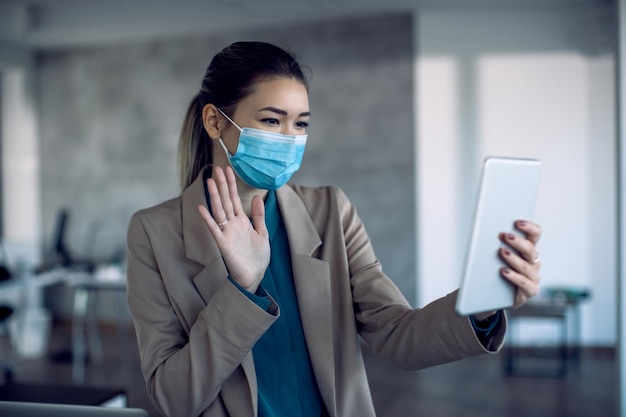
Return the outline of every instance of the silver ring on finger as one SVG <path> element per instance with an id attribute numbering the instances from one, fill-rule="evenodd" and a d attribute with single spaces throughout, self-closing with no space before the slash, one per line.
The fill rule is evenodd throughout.
<path id="1" fill-rule="evenodd" d="M 536 264 L 540 262 L 540 256 L 539 252 L 536 252 L 534 258 L 530 263 L 532 264 Z"/>
<path id="2" fill-rule="evenodd" d="M 224 226 L 230 221 L 226 218 L 224 220 L 216 224 L 220 227 L 221 230 L 223 230 Z"/>

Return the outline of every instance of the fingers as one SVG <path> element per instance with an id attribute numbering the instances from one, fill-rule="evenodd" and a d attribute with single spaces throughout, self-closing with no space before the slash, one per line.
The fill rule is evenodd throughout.
<path id="1" fill-rule="evenodd" d="M 516 287 L 515 298 L 515 306 L 519 306 L 531 298 L 538 294 L 539 290 L 540 277 L 539 273 L 540 263 L 530 263 L 507 247 L 500 248 L 500 255 L 509 266 L 501 268 L 501 275 Z"/>
<path id="2" fill-rule="evenodd" d="M 530 275 L 535 278 L 532 279 L 522 273 L 520 273 L 511 268 L 505 268 L 507 267 L 501 269 L 501 275 L 516 287 L 514 304 L 516 307 L 522 304 L 539 293 L 539 274 Z"/>
<path id="3" fill-rule="evenodd" d="M 220 233 L 220 228 L 211 215 L 206 207 L 202 205 L 198 205 L 198 210 L 201 216 L 204 220 L 213 236 L 217 238 L 219 231 Z"/>
<path id="4" fill-rule="evenodd" d="M 238 215 L 244 212 L 238 193 L 237 185 L 236 181 L 236 177 L 233 170 L 230 166 L 227 166 L 225 172 L 229 193 L 230 200 L 232 207 L 234 215 Z"/>
<path id="5" fill-rule="evenodd" d="M 539 225 L 530 221 L 524 220 L 517 220 L 515 223 L 515 228 L 524 233 L 524 238 L 514 233 L 501 233 L 499 237 L 501 241 L 519 253 L 519 255 L 529 263 L 533 264 L 538 262 L 539 256 L 536 247 L 541 235 L 541 229 Z"/>
<path id="6" fill-rule="evenodd" d="M 534 281 L 539 281 L 539 276 L 538 272 L 540 267 L 540 263 L 531 263 L 525 259 L 513 250 L 507 247 L 502 247 L 499 251 L 500 257 L 505 261 L 509 268 L 516 272 L 525 276 Z"/>
<path id="7" fill-rule="evenodd" d="M 499 237 L 500 239 L 506 246 L 502 248 L 502 250 L 507 249 L 507 247 L 511 248 L 515 252 L 525 261 L 528 263 L 535 263 L 535 261 L 538 257 L 538 253 L 535 248 L 535 245 L 529 240 L 514 233 L 501 233 Z"/>
<path id="8" fill-rule="evenodd" d="M 238 199 L 236 183 L 232 171 L 229 166 L 230 171 L 230 175 L 228 178 L 224 171 L 221 167 L 215 167 L 213 175 L 213 178 L 209 179 L 209 187 L 211 188 L 210 182 L 215 182 L 217 194 L 212 193 L 210 188 L 209 189 L 211 200 L 211 204 L 215 218 L 219 222 L 230 219 L 236 214 L 234 211 L 233 200 Z M 223 217 L 218 217 L 218 215 L 223 213 Z M 221 206 L 219 210 L 217 206 Z"/>
<path id="9" fill-rule="evenodd" d="M 251 218 L 254 229 L 260 234 L 267 237 L 268 233 L 267 228 L 265 222 L 265 206 L 262 198 L 258 195 L 253 197 L 251 204 Z"/>
<path id="10" fill-rule="evenodd" d="M 541 229 L 539 225 L 530 221 L 526 220 L 517 220 L 515 223 L 515 227 L 526 235 L 527 239 L 534 245 L 537 245 L 541 235 Z"/>
<path id="11" fill-rule="evenodd" d="M 218 241 L 222 238 L 223 227 L 232 219 L 234 210 L 231 198 L 230 190 L 234 189 L 236 194 L 236 183 L 234 187 L 229 186 L 228 181 L 221 168 L 216 167 L 214 174 L 216 178 L 209 178 L 207 181 L 207 188 L 209 193 L 211 205 L 211 213 L 207 208 L 202 205 L 198 206 L 199 213 L 204 220 L 214 238 Z"/>
<path id="12" fill-rule="evenodd" d="M 501 275 L 513 284 L 516 288 L 515 306 L 519 306 L 538 293 L 540 278 L 539 271 L 540 267 L 539 256 L 536 247 L 541 235 L 541 227 L 535 223 L 525 220 L 519 220 L 515 222 L 515 228 L 524 233 L 524 237 L 514 233 L 502 233 L 498 236 L 505 245 L 499 249 L 499 256 L 506 262 L 507 266 L 501 269 Z"/>
<path id="13" fill-rule="evenodd" d="M 218 226 L 222 227 L 234 217 L 243 212 L 242 206 L 238 195 L 236 179 L 231 167 L 227 167 L 225 172 L 221 167 L 215 167 L 213 178 L 207 179 L 207 186 L 210 198 L 212 217 Z"/>

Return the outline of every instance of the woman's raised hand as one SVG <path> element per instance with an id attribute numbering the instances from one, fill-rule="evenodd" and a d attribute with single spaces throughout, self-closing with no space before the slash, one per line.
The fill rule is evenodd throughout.
<path id="1" fill-rule="evenodd" d="M 226 167 L 225 171 L 220 167 L 214 167 L 213 178 L 207 179 L 207 184 L 211 202 L 212 214 L 202 205 L 198 206 L 198 210 L 205 221 L 219 248 L 231 276 L 237 283 L 248 291 L 254 293 L 263 277 L 270 261 L 270 253 L 269 236 L 265 223 L 265 209 L 263 199 L 259 196 L 255 196 L 251 203 L 251 221 L 243 209 L 238 193 L 235 176 L 231 167 Z"/>

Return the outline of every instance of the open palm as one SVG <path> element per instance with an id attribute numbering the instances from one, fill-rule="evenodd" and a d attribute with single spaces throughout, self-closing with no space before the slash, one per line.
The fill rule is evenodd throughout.
<path id="1" fill-rule="evenodd" d="M 203 206 L 198 207 L 200 213 L 205 221 L 221 252 L 231 276 L 237 283 L 250 292 L 255 292 L 269 264 L 270 256 L 269 236 L 265 223 L 265 209 L 263 199 L 259 196 L 254 196 L 251 205 L 251 219 L 249 219 L 242 207 L 237 188 L 235 175 L 231 167 L 226 167 L 225 171 L 220 167 L 215 167 L 213 178 L 208 179 L 207 183 L 211 204 L 212 214 Z"/>

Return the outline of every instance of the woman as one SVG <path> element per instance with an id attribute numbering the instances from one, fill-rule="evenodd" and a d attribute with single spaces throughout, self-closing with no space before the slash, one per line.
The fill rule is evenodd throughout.
<path id="1" fill-rule="evenodd" d="M 502 346 L 507 321 L 502 312 L 489 312 L 477 317 L 459 317 L 454 311 L 456 292 L 414 311 L 380 267 L 362 223 L 344 193 L 334 187 L 312 188 L 284 184 L 299 167 L 306 140 L 306 129 L 310 117 L 307 82 L 294 57 L 276 46 L 257 42 L 236 42 L 213 57 L 200 88 L 189 107 L 179 143 L 182 195 L 132 216 L 128 233 L 128 301 L 135 322 L 143 371 L 152 400 L 166 416 L 347 416 L 362 417 L 375 416 L 360 348 L 361 339 L 382 356 L 404 369 L 416 369 L 495 351 Z M 541 233 L 538 226 L 526 220 L 515 224 L 525 237 L 503 234 L 499 237 L 517 252 L 501 249 L 500 255 L 509 266 L 500 272 L 517 287 L 515 304 L 519 306 L 538 291 L 539 278 L 535 247 Z"/>

